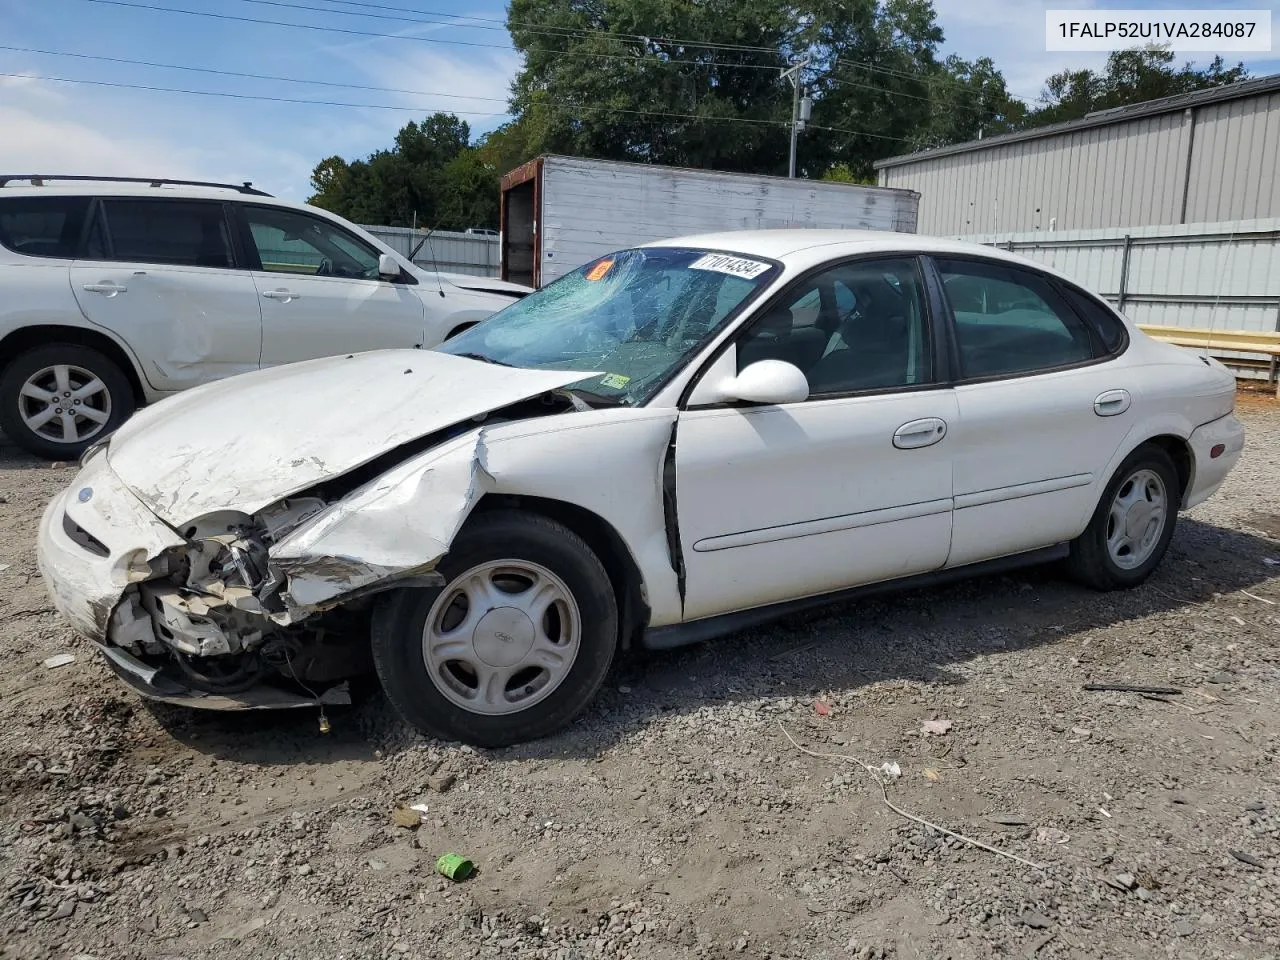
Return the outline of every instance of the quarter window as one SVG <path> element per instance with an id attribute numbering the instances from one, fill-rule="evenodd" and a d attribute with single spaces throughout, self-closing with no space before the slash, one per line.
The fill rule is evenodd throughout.
<path id="1" fill-rule="evenodd" d="M 766 358 L 790 362 L 806 374 L 812 396 L 907 387 L 931 382 L 933 377 L 928 319 L 917 262 L 910 258 L 846 262 L 801 281 L 789 294 L 753 322 L 737 345 L 738 370 Z"/>
<path id="2" fill-rule="evenodd" d="M 377 280 L 379 253 L 324 219 L 285 209 L 262 207 L 246 207 L 244 212 L 263 270 L 267 272 Z"/>
<path id="3" fill-rule="evenodd" d="M 1075 311 L 1091 326 L 1101 342 L 1107 354 L 1114 354 L 1124 345 L 1126 334 L 1123 322 L 1109 309 L 1095 299 L 1067 286 L 1065 294 Z"/>
<path id="4" fill-rule="evenodd" d="M 952 308 L 963 376 L 969 378 L 1018 375 L 1062 367 L 1094 359 L 1093 345 L 1087 327 L 1057 295 L 1047 281 L 1028 271 L 989 262 L 937 259 L 937 264 Z"/>
<path id="5" fill-rule="evenodd" d="M 16 253 L 38 257 L 71 258 L 76 256 L 89 201 L 86 197 L 19 196 L 0 200 L 0 245 Z"/>
<path id="6" fill-rule="evenodd" d="M 234 265 L 231 240 L 223 205 L 217 202 L 149 199 L 105 198 L 102 203 L 109 243 L 104 259 L 190 266 L 228 268 Z"/>

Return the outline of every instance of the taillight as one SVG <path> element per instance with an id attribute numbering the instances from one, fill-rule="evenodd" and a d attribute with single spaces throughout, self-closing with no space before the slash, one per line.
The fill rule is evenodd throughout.
<path id="1" fill-rule="evenodd" d="M 1226 450 L 1226 445 L 1220 443 L 1213 446 L 1210 451 L 1210 459 L 1218 459 Z"/>

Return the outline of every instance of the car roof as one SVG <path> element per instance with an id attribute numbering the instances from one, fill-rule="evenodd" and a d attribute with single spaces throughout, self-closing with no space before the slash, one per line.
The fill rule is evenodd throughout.
<path id="1" fill-rule="evenodd" d="M 683 236 L 645 244 L 650 247 L 685 247 L 722 250 L 782 260 L 817 247 L 843 247 L 843 250 L 824 250 L 824 259 L 847 252 L 851 254 L 910 250 L 940 254 L 976 254 L 990 256 L 996 251 L 991 247 L 973 243 L 910 233 L 851 229 L 778 228 L 771 229 L 728 231 Z"/>
<path id="2" fill-rule="evenodd" d="M 43 185 L 33 185 L 29 183 L 13 182 L 0 186 L 0 199 L 12 196 L 48 196 L 143 197 L 169 199 L 202 199 L 233 200 L 302 209 L 312 209 L 303 204 L 258 192 L 246 192 L 233 187 L 174 185 L 165 184 L 158 186 L 140 183 L 129 183 L 109 180 L 61 181 L 53 180 Z"/>
<path id="3" fill-rule="evenodd" d="M 647 243 L 644 247 L 678 247 L 715 250 L 781 261 L 788 270 L 802 270 L 834 260 L 868 254 L 929 254 L 937 256 L 975 256 L 1030 268 L 1079 286 L 1079 281 L 1045 264 L 984 244 L 911 233 L 851 229 L 778 228 L 696 234 Z"/>

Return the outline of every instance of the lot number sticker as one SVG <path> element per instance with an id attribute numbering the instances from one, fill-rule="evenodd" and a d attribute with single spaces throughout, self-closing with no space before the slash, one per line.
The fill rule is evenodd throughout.
<path id="1" fill-rule="evenodd" d="M 746 279 L 754 279 L 771 268 L 769 264 L 749 259 L 721 254 L 707 254 L 690 265 L 690 269 L 705 270 L 719 272 Z"/>

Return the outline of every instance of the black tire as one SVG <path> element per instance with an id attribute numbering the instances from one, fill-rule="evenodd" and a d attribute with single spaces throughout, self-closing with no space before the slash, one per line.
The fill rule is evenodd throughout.
<path id="1" fill-rule="evenodd" d="M 509 510 L 487 512 L 467 522 L 437 570 L 450 582 L 477 565 L 496 560 L 524 560 L 539 564 L 559 577 L 577 602 L 581 621 L 581 638 L 578 653 L 559 687 L 526 709 L 503 715 L 488 715 L 470 711 L 450 701 L 433 682 L 423 657 L 423 639 L 428 613 L 444 588 L 408 588 L 383 594 L 375 608 L 372 627 L 372 650 L 376 672 L 393 707 L 407 723 L 426 735 L 481 747 L 502 747 L 547 736 L 565 727 L 593 700 L 610 669 L 618 644 L 618 616 L 616 600 L 606 570 L 587 544 L 570 529 L 546 517 Z"/>
<path id="2" fill-rule="evenodd" d="M 77 460 L 86 448 L 107 436 L 127 420 L 136 409 L 136 400 L 130 381 L 117 363 L 96 349 L 72 343 L 57 343 L 27 350 L 10 362 L 0 375 L 0 427 L 11 441 L 34 455 L 50 460 L 71 461 Z M 24 420 L 21 404 L 33 402 L 19 394 L 29 378 L 46 368 L 63 364 L 87 371 L 102 382 L 110 405 L 107 422 L 93 433 L 77 441 L 61 442 L 42 435 L 29 427 Z"/>
<path id="3" fill-rule="evenodd" d="M 1096 590 L 1107 591 L 1133 588 L 1146 581 L 1162 561 L 1174 532 L 1181 501 L 1181 487 L 1177 470 L 1170 456 L 1161 448 L 1149 444 L 1137 449 L 1122 462 L 1105 489 L 1088 527 L 1082 535 L 1071 543 L 1067 566 L 1071 576 L 1079 582 Z M 1158 475 L 1165 488 L 1166 504 L 1163 528 L 1152 552 L 1140 566 L 1125 568 L 1116 563 L 1107 547 L 1111 507 L 1119 491 L 1141 470 L 1149 470 Z"/>

